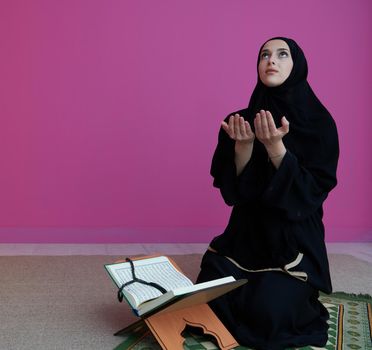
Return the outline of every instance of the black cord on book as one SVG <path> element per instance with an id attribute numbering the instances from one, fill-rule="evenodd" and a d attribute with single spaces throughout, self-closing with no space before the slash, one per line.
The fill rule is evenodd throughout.
<path id="1" fill-rule="evenodd" d="M 122 302 L 124 296 L 123 291 L 123 289 L 127 286 L 136 282 L 139 283 L 147 285 L 153 287 L 157 289 L 163 294 L 164 294 L 168 291 L 158 284 L 154 282 L 148 282 L 143 280 L 136 277 L 134 267 L 133 261 L 129 258 L 126 258 L 126 261 L 130 263 L 132 275 L 132 280 L 125 283 L 119 288 L 118 293 L 118 298 L 119 302 Z"/>

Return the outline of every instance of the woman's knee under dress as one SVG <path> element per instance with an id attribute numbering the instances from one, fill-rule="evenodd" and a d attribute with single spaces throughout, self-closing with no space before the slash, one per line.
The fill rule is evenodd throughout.
<path id="1" fill-rule="evenodd" d="M 277 350 L 295 346 L 324 346 L 327 341 L 327 320 L 329 316 L 327 310 L 318 300 L 319 292 L 306 283 L 282 272 L 275 271 L 259 272 L 247 272 L 239 268 L 225 257 L 207 250 L 202 260 L 201 271 L 197 279 L 197 283 L 232 275 L 235 279 L 248 278 L 248 283 L 209 303 L 211 307 L 240 345 L 253 347 L 254 349 Z"/>

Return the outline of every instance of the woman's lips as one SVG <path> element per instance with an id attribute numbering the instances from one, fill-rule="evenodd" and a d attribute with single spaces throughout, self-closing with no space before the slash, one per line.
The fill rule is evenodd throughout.
<path id="1" fill-rule="evenodd" d="M 274 70 L 268 70 L 267 69 L 266 74 L 271 74 L 278 73 L 278 71 Z"/>

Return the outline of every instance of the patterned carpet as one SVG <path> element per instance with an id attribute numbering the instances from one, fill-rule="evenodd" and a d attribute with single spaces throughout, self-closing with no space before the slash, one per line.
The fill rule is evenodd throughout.
<path id="1" fill-rule="evenodd" d="M 327 295 L 321 295 L 320 300 L 327 308 L 330 314 L 329 325 L 329 340 L 324 348 L 318 348 L 309 346 L 301 348 L 301 350 L 319 350 L 323 349 L 330 350 L 372 350 L 372 296 L 359 296 L 342 293 L 335 293 L 329 296 Z M 124 338 L 123 342 L 113 350 L 122 350 L 126 349 L 139 350 L 162 350 L 146 327 L 141 321 L 128 328 L 119 335 Z M 213 338 L 204 335 L 200 336 L 192 333 L 189 329 L 182 334 L 185 338 L 184 347 L 185 350 L 213 350 L 218 349 Z M 248 350 L 248 347 L 239 346 L 234 350 Z"/>

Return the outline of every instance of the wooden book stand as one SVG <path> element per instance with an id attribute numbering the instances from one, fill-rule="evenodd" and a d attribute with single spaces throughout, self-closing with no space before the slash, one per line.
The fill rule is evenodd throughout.
<path id="1" fill-rule="evenodd" d="M 216 339 L 220 349 L 226 350 L 235 348 L 239 345 L 217 317 L 212 310 L 207 304 L 200 304 L 194 306 L 175 311 L 173 311 L 152 315 L 144 320 L 162 348 L 165 350 L 182 350 L 184 339 L 181 334 L 185 327 L 188 325 L 202 328 L 203 332 L 211 335 Z"/>
<path id="2" fill-rule="evenodd" d="M 162 310 L 147 317 L 145 315 L 143 320 L 156 339 L 163 350 L 184 350 L 183 345 L 184 339 L 181 334 L 187 325 L 201 328 L 204 333 L 211 335 L 216 339 L 220 349 L 227 350 L 232 349 L 240 345 L 237 342 L 211 309 L 206 302 L 176 310 Z M 178 270 L 182 272 L 174 261 L 170 259 L 172 263 Z M 153 257 L 155 256 L 147 256 L 145 257 L 139 257 L 133 260 Z M 120 335 L 122 331 L 118 331 L 115 335 Z M 123 331 L 128 328 L 127 326 Z"/>

